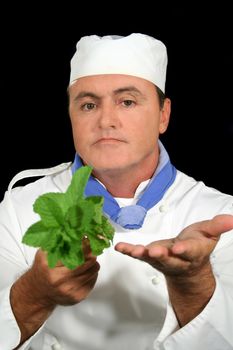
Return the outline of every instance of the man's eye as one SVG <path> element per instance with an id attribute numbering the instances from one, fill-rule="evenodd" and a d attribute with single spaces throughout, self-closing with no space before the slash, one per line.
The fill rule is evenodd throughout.
<path id="1" fill-rule="evenodd" d="M 129 107 L 133 105 L 134 103 L 135 105 L 135 102 L 131 100 L 125 100 L 122 102 L 124 106 Z"/>
<path id="2" fill-rule="evenodd" d="M 82 105 L 82 109 L 85 110 L 91 110 L 95 108 L 97 106 L 93 103 L 84 103 L 86 104 Z"/>

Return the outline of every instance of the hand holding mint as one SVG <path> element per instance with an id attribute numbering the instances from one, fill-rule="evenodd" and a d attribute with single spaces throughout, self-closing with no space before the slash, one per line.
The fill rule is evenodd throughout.
<path id="1" fill-rule="evenodd" d="M 84 192 L 87 182 L 92 170 L 91 166 L 83 166 L 74 173 L 71 183 L 65 193 L 46 193 L 38 197 L 33 206 L 34 211 L 40 215 L 41 220 L 31 225 L 23 236 L 22 242 L 30 246 L 38 247 L 47 252 L 48 264 L 50 268 L 54 268 L 59 260 L 69 269 L 73 269 L 85 262 L 82 241 L 88 237 L 92 254 L 95 256 L 102 254 L 103 250 L 111 245 L 114 233 L 114 229 L 106 217 L 102 214 L 102 210 L 104 198 L 101 196 L 94 196 L 84 197 Z"/>

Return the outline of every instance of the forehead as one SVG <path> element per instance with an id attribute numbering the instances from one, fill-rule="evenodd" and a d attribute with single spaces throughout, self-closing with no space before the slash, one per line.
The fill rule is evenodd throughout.
<path id="1" fill-rule="evenodd" d="M 69 88 L 70 93 L 78 93 L 82 91 L 89 91 L 95 93 L 111 93 L 118 90 L 123 89 L 123 90 L 128 87 L 134 88 L 143 94 L 154 92 L 155 94 L 155 87 L 153 83 L 144 79 L 138 77 L 126 75 L 114 74 L 106 74 L 102 75 L 87 76 L 77 79 Z"/>

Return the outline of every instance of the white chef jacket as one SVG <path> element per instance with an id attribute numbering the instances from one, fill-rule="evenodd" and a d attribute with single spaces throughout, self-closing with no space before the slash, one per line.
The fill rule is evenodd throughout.
<path id="1" fill-rule="evenodd" d="M 72 306 L 58 306 L 44 324 L 20 349 L 43 350 L 150 350 L 154 349 L 179 350 L 233 350 L 233 230 L 223 234 L 211 256 L 211 260 L 216 280 L 216 289 L 211 299 L 202 312 L 184 327 L 180 329 L 168 297 L 165 279 L 162 273 L 153 268 L 148 264 L 115 251 L 113 246 L 120 241 L 145 244 L 162 239 L 174 237 L 185 227 L 195 222 L 211 218 L 220 213 L 233 214 L 233 197 L 208 187 L 203 182 L 199 182 L 179 171 L 174 182 L 157 205 L 148 211 L 143 227 L 137 230 L 124 229 L 112 222 L 116 231 L 112 247 L 106 249 L 98 258 L 101 267 L 96 285 L 86 300 Z M 19 344 L 20 332 L 9 303 L 9 293 L 12 283 L 32 265 L 36 249 L 20 243 L 28 227 L 41 218 L 33 210 L 33 203 L 39 195 L 48 192 L 65 192 L 71 180 L 71 163 L 65 163 L 56 167 L 44 170 L 35 170 L 22 172 L 13 179 L 0 206 L 0 350 L 11 350 Z M 47 175 L 25 186 L 12 188 L 20 178 L 37 175 Z M 140 184 L 133 199 L 116 199 L 121 206 L 133 204 L 148 182 Z"/>

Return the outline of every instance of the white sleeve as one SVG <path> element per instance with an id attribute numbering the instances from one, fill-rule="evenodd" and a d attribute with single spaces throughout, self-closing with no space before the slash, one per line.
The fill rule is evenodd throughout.
<path id="1" fill-rule="evenodd" d="M 20 331 L 11 308 L 9 295 L 11 286 L 0 291 L 0 311 L 1 309 L 0 316 L 0 349 L 9 350 L 16 348 L 20 341 Z M 40 333 L 43 328 L 43 325 L 42 327 L 19 348 L 19 350 L 25 350 L 29 349 L 31 341 Z"/>
<path id="2" fill-rule="evenodd" d="M 9 287 L 0 291 L 0 311 L 1 309 L 0 316 L 0 349 L 10 350 L 13 349 L 19 344 L 20 340 L 20 331 L 19 329 L 11 308 L 9 300 L 10 287 Z"/>
<path id="3" fill-rule="evenodd" d="M 7 193 L 4 200 L 0 205 L 0 349 L 11 350 L 18 346 L 20 339 L 20 330 L 12 310 L 10 302 L 10 290 L 12 285 L 29 267 L 25 257 L 20 239 L 21 232 L 20 227 L 9 197 Z M 43 325 L 31 338 L 20 347 L 20 349 L 25 350 L 29 348 L 29 344 L 34 337 L 38 334 L 43 327 Z"/>
<path id="4" fill-rule="evenodd" d="M 225 292 L 218 280 L 217 281 L 216 289 L 212 298 L 204 310 L 194 319 L 186 325 L 172 333 L 174 330 L 175 316 L 170 305 L 168 308 L 167 319 L 162 330 L 154 344 L 154 350 L 177 350 L 175 349 L 184 350 L 204 350 L 208 349 L 215 350 L 233 350 L 233 336 L 232 332 L 233 318 L 232 312 L 233 308 L 233 302 L 232 297 Z"/>
<path id="5" fill-rule="evenodd" d="M 166 318 L 162 329 L 154 344 L 154 350 L 204 350 L 208 349 L 215 350 L 233 350 L 233 263 L 233 243 L 232 234 L 229 232 L 229 240 L 227 246 L 222 247 L 213 254 L 212 265 L 216 281 L 216 287 L 213 295 L 209 302 L 201 313 L 185 326 L 181 328 L 179 328 L 172 306 L 168 303 Z"/>

